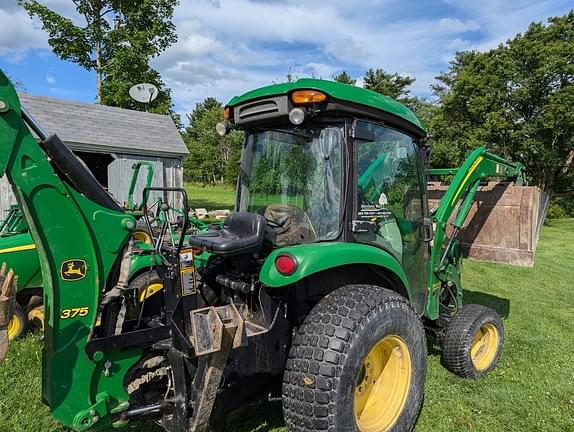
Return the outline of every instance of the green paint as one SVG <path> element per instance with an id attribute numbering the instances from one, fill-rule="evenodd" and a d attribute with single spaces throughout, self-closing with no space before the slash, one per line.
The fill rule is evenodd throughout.
<path id="1" fill-rule="evenodd" d="M 0 98 L 8 103 L 11 109 L 0 115 L 0 174 L 7 174 L 20 208 L 27 221 L 32 239 L 36 243 L 44 281 L 44 300 L 46 321 L 43 355 L 43 397 L 55 418 L 68 427 L 73 427 L 76 415 L 96 403 L 98 395 L 104 393 L 108 395 L 108 409 L 112 409 L 128 400 L 122 382 L 125 372 L 139 359 L 139 350 L 133 350 L 120 353 L 105 353 L 114 365 L 113 374 L 106 378 L 100 364 L 88 360 L 84 352 L 89 335 L 96 321 L 96 310 L 109 275 L 122 247 L 128 240 L 131 232 L 124 228 L 128 218 L 135 224 L 133 216 L 105 208 L 92 202 L 58 177 L 42 149 L 22 121 L 19 100 L 13 87 L 5 75 L 0 72 Z M 86 277 L 76 281 L 63 281 L 58 274 L 61 263 L 71 259 L 81 259 L 87 263 Z M 64 308 L 89 307 L 87 316 L 62 320 L 59 315 Z M 102 413 L 101 420 L 93 427 L 97 430 L 110 424 L 109 414 Z M 40 212 L 42 208 L 55 210 Z"/>
<path id="2" fill-rule="evenodd" d="M 133 171 L 128 193 L 128 208 L 132 210 L 137 211 L 142 210 L 146 203 L 142 202 L 139 205 L 135 203 L 133 196 L 136 188 L 140 171 L 143 166 L 147 167 L 147 172 L 145 188 L 148 188 L 152 186 L 153 179 L 154 175 L 154 165 L 152 162 L 138 161 L 132 167 Z"/>
<path id="3" fill-rule="evenodd" d="M 402 104 L 388 97 L 376 92 L 358 87 L 333 81 L 304 78 L 294 82 L 278 84 L 260 88 L 235 97 L 229 102 L 228 106 L 234 106 L 255 99 L 290 93 L 295 90 L 306 89 L 322 91 L 332 98 L 363 105 L 390 113 L 409 122 L 422 131 L 422 133 L 426 133 L 426 129 L 422 122 L 417 118 L 415 114 Z"/>
<path id="4" fill-rule="evenodd" d="M 260 281 L 271 287 L 280 287 L 293 284 L 313 274 L 344 265 L 365 264 L 377 265 L 390 271 L 398 276 L 411 298 L 411 290 L 405 273 L 400 263 L 388 252 L 373 246 L 356 243 L 326 242 L 324 243 L 312 243 L 283 247 L 272 252 L 266 259 L 260 273 Z M 277 271 L 274 264 L 277 256 L 286 253 L 292 255 L 298 262 L 297 270 L 291 276 L 283 276 Z"/>
<path id="5" fill-rule="evenodd" d="M 435 235 L 429 263 L 429 272 L 428 287 L 429 293 L 426 310 L 426 316 L 431 319 L 437 319 L 439 315 L 439 306 L 440 284 L 451 280 L 457 287 L 457 298 L 462 303 L 462 289 L 460 281 L 460 254 L 457 241 L 453 242 L 453 246 L 441 265 L 441 259 L 445 254 L 445 250 L 448 240 L 446 232 L 447 224 L 458 203 L 462 200 L 459 210 L 455 218 L 454 226 L 461 228 L 472 205 L 473 200 L 481 180 L 491 177 L 513 177 L 518 185 L 525 184 L 524 167 L 521 163 L 511 163 L 489 152 L 483 147 L 479 147 L 469 154 L 465 162 L 457 170 L 430 170 L 430 174 L 441 175 L 454 175 L 453 179 L 443 197 L 433 218 L 436 223 Z"/>

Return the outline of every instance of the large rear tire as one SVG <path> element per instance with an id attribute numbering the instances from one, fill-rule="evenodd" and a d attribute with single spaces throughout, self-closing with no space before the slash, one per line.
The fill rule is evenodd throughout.
<path id="1" fill-rule="evenodd" d="M 442 343 L 441 362 L 446 369 L 464 378 L 478 378 L 486 374 L 494 369 L 502 352 L 504 337 L 504 329 L 502 321 L 498 313 L 488 307 L 476 304 L 467 304 L 453 316 L 447 328 Z"/>
<path id="2" fill-rule="evenodd" d="M 350 285 L 338 289 L 321 300 L 310 313 L 295 335 L 284 375 L 283 392 L 283 404 L 284 416 L 290 432 L 330 431 L 363 432 L 408 431 L 412 429 L 419 414 L 423 399 L 427 355 L 425 333 L 420 319 L 406 299 L 387 289 L 370 285 Z"/>

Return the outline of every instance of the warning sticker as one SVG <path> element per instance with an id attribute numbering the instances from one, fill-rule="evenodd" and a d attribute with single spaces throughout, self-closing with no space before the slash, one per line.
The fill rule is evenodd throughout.
<path id="1" fill-rule="evenodd" d="M 193 256 L 193 253 L 191 249 L 185 249 L 180 252 L 180 276 L 182 292 L 182 296 L 187 296 L 192 295 L 197 293 L 196 282 L 196 274 Z"/>
<path id="2" fill-rule="evenodd" d="M 390 210 L 383 208 L 378 208 L 374 206 L 369 206 L 365 205 L 360 207 L 362 208 L 358 211 L 358 216 L 360 220 L 367 220 L 372 222 L 376 222 L 382 219 L 388 219 L 392 217 L 392 213 Z"/>

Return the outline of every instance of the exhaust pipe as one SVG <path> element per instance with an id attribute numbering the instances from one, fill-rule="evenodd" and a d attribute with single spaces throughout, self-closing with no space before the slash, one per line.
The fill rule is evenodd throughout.
<path id="1" fill-rule="evenodd" d="M 0 365 L 4 360 L 8 350 L 9 341 L 8 336 L 8 326 L 12 318 L 13 311 L 16 295 L 16 278 L 11 268 L 6 274 L 6 263 L 3 263 L 0 269 Z"/>

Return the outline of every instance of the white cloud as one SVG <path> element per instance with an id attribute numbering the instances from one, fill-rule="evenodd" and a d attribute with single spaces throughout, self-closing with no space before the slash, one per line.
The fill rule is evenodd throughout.
<path id="1" fill-rule="evenodd" d="M 438 23 L 439 28 L 452 32 L 461 32 L 476 31 L 480 29 L 480 25 L 475 21 L 471 20 L 467 21 L 463 21 L 457 18 L 442 18 Z"/>
<path id="2" fill-rule="evenodd" d="M 515 0 L 511 1 L 503 0 L 483 0 L 479 2 L 462 0 L 446 0 L 448 4 L 462 14 L 470 17 L 479 24 L 484 35 L 482 39 L 473 45 L 473 49 L 486 50 L 491 49 L 513 37 L 518 33 L 523 33 L 531 22 L 545 22 L 549 16 L 563 15 L 573 8 L 570 0 Z"/>
<path id="3" fill-rule="evenodd" d="M 55 84 L 56 82 L 56 80 L 54 76 L 50 74 L 47 74 L 46 77 L 46 82 L 51 85 Z"/>
<path id="4" fill-rule="evenodd" d="M 331 65 L 323 63 L 311 62 L 306 65 L 306 69 L 310 70 L 310 75 L 317 78 L 327 79 L 331 79 L 332 76 L 337 73 L 339 68 L 335 65 Z"/>
<path id="5" fill-rule="evenodd" d="M 34 49 L 44 49 L 48 47 L 47 40 L 47 35 L 43 32 L 38 24 L 30 19 L 24 10 L 15 8 L 2 6 L 0 9 L 0 55 L 10 62 L 18 62 L 23 59 L 27 51 Z"/>
<path id="6" fill-rule="evenodd" d="M 484 0 L 477 2 L 462 0 L 444 0 L 444 4 L 438 3 L 431 8 L 414 1 L 384 0 L 362 0 L 360 6 L 346 0 L 181 0 L 174 17 L 179 39 L 177 43 L 152 62 L 172 89 L 178 110 L 190 110 L 199 101 L 210 95 L 224 101 L 236 94 L 283 79 L 290 66 L 295 76 L 314 76 L 329 79 L 333 74 L 345 70 L 358 79 L 366 69 L 379 67 L 416 77 L 413 94 L 428 95 L 430 85 L 438 73 L 446 69 L 455 52 L 467 49 L 489 49 L 527 28 L 531 21 L 544 21 L 548 16 L 566 13 L 571 7 L 570 0 Z M 47 37 L 20 8 L 0 6 L 0 55 L 24 56 L 29 49 L 46 49 Z M 79 20 L 70 0 L 46 0 L 55 9 Z"/>
<path id="7" fill-rule="evenodd" d="M 2 0 L 0 3 L 0 57 L 10 62 L 19 62 L 25 59 L 26 55 L 32 50 L 49 50 L 48 35 L 43 31 L 41 22 L 36 18 L 32 19 L 23 8 L 14 0 Z M 81 21 L 81 17 L 76 12 L 73 2 L 66 0 L 46 0 L 41 2 L 53 10 L 76 21 Z"/>

